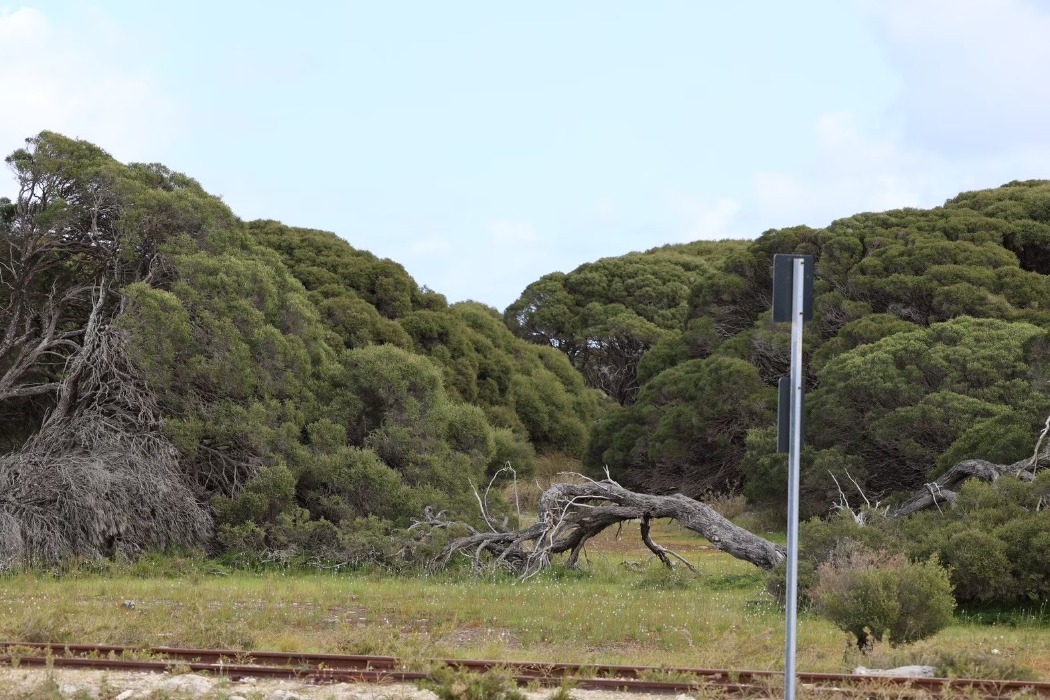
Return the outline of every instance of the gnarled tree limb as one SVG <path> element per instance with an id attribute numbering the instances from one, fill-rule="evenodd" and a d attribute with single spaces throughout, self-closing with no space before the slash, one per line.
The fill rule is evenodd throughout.
<path id="1" fill-rule="evenodd" d="M 1002 475 L 1012 475 L 1026 481 L 1032 481 L 1037 471 L 1050 463 L 1050 444 L 1043 446 L 1040 450 L 1044 436 L 1040 436 L 1035 455 L 1011 464 L 1005 465 L 978 459 L 965 460 L 956 464 L 935 481 L 925 485 L 917 491 L 893 513 L 893 518 L 905 517 L 921 510 L 933 507 L 939 507 L 940 502 L 953 506 L 959 489 L 965 481 L 974 478 L 989 482 L 995 481 Z"/>
<path id="2" fill-rule="evenodd" d="M 476 532 L 452 540 L 432 562 L 433 566 L 444 566 L 458 554 L 468 556 L 476 568 L 488 563 L 508 567 L 524 580 L 549 566 L 553 555 L 569 552 L 566 565 L 575 566 L 586 542 L 609 526 L 632 520 L 639 520 L 646 524 L 653 519 L 670 518 L 706 538 L 719 549 L 764 569 L 771 569 L 784 559 L 782 548 L 732 523 L 705 504 L 680 494 L 661 496 L 633 492 L 610 480 L 579 483 L 555 483 L 541 496 L 538 522 L 529 527 L 516 531 Z M 677 556 L 648 539 L 647 545 L 667 565 L 672 564 L 666 554 Z"/>

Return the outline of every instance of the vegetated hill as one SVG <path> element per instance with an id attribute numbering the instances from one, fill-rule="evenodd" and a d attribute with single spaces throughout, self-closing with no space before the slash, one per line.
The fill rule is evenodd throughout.
<path id="1" fill-rule="evenodd" d="M 596 472 L 606 465 L 624 483 L 654 491 L 681 490 L 688 494 L 743 490 L 753 501 L 781 503 L 787 461 L 775 453 L 775 383 L 788 370 L 789 325 L 771 322 L 772 255 L 779 253 L 810 253 L 816 260 L 814 319 L 805 328 L 805 366 L 807 371 L 806 446 L 803 456 L 803 513 L 822 512 L 839 497 L 832 475 L 845 487 L 853 477 L 872 498 L 918 487 L 956 461 L 974 456 L 1006 463 L 1028 455 L 1050 407 L 1047 333 L 1050 315 L 1050 181 L 1027 181 L 960 195 L 940 207 L 860 214 L 819 229 L 797 227 L 770 231 L 694 277 L 687 305 L 651 321 L 650 346 L 635 366 L 639 387 L 636 399 L 613 410 L 594 429 L 585 463 Z M 574 319 L 583 305 L 568 303 L 552 277 L 510 309 L 528 308 L 526 318 Z M 603 266 L 629 265 L 638 257 L 601 261 Z M 551 344 L 561 347 L 562 337 L 552 335 Z"/>
<path id="2" fill-rule="evenodd" d="M 856 215 L 819 230 L 803 227 L 769 231 L 754 242 L 700 242 L 610 258 L 539 279 L 503 314 L 475 302 L 454 304 L 415 283 L 399 264 L 356 250 L 335 235 L 266 221 L 244 222 L 194 180 L 157 164 L 121 164 L 91 144 L 44 131 L 7 159 L 20 184 L 16 201 L 0 200 L 0 232 L 5 248 L 0 286 L 0 568 L 76 557 L 127 556 L 172 546 L 200 546 L 257 557 L 355 561 L 374 555 L 374 533 L 405 523 L 429 506 L 469 517 L 477 512 L 470 485 L 485 482 L 507 461 L 527 477 L 538 450 L 581 455 L 595 472 L 606 465 L 626 484 L 654 491 L 745 491 L 755 502 L 780 503 L 786 461 L 773 453 L 774 382 L 787 371 L 788 327 L 770 321 L 771 264 L 774 253 L 811 253 L 817 260 L 815 320 L 806 328 L 807 441 L 803 467 L 804 511 L 823 512 L 851 477 L 875 497 L 920 485 L 958 459 L 977 456 L 1005 462 L 1025 456 L 1050 407 L 1046 365 L 1050 294 L 1050 182 L 1025 182 L 959 196 L 939 208 Z"/>
<path id="3" fill-rule="evenodd" d="M 562 354 L 515 339 L 494 310 L 474 302 L 449 306 L 442 295 L 420 288 L 399 264 L 356 250 L 333 234 L 264 221 L 245 223 L 192 179 L 157 164 L 122 164 L 91 144 L 44 131 L 7 159 L 20 185 L 16 201 L 0 200 L 0 229 L 5 255 L 0 300 L 0 568 L 71 557 L 131 556 L 148 549 L 202 545 L 260 556 L 354 560 L 372 547 L 360 537 L 421 514 L 425 506 L 477 515 L 470 483 L 482 485 L 508 460 L 523 478 L 534 467 L 535 449 L 581 455 L 600 401 Z"/>

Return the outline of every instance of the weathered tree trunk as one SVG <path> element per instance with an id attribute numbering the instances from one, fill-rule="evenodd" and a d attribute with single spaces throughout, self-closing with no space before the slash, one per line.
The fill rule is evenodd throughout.
<path id="1" fill-rule="evenodd" d="M 450 542 L 433 562 L 435 566 L 444 566 L 457 554 L 468 556 L 477 567 L 488 563 L 507 566 L 524 580 L 550 565 L 552 555 L 568 552 L 567 566 L 575 566 L 586 542 L 609 526 L 632 520 L 639 520 L 646 526 L 642 541 L 667 565 L 672 565 L 667 555 L 681 558 L 651 541 L 647 526 L 651 519 L 671 518 L 707 539 L 720 550 L 768 571 L 785 558 L 782 548 L 732 523 L 705 504 L 680 494 L 661 496 L 635 493 L 610 480 L 579 483 L 560 483 L 551 485 L 541 497 L 538 522 L 527 528 L 516 531 L 473 532 Z"/>
<path id="2" fill-rule="evenodd" d="M 465 555 L 478 568 L 488 565 L 504 566 L 525 579 L 549 566 L 554 555 L 568 552 L 567 565 L 575 567 L 586 542 L 610 526 L 633 520 L 641 521 L 641 540 L 666 566 L 672 566 L 672 556 L 693 567 L 675 553 L 653 542 L 650 530 L 651 519 L 668 518 L 701 535 L 722 551 L 768 571 L 785 559 L 784 549 L 732 523 L 705 504 L 681 494 L 662 496 L 631 492 L 610 479 L 600 481 L 587 480 L 583 483 L 559 483 L 551 485 L 541 497 L 538 522 L 522 530 L 510 531 L 495 526 L 485 511 L 484 498 L 477 496 L 490 532 L 481 532 L 467 526 L 470 534 L 452 540 L 432 562 L 435 567 L 447 565 L 455 555 Z M 1005 466 L 977 459 L 960 461 L 938 479 L 918 490 L 891 515 L 898 518 L 944 503 L 955 505 L 958 489 L 970 478 L 993 481 L 1004 475 L 1012 475 L 1031 482 L 1039 469 L 1050 464 L 1050 417 L 1031 457 Z M 441 526 L 450 525 L 428 511 L 425 523 Z"/>
<path id="3" fill-rule="evenodd" d="M 954 507 L 960 486 L 973 477 L 988 482 L 996 481 L 1002 475 L 1012 475 L 1026 481 L 1032 481 L 1038 469 L 1050 462 L 1050 444 L 1041 450 L 1042 435 L 1034 455 L 1009 465 L 996 464 L 985 460 L 975 459 L 965 460 L 956 464 L 939 478 L 918 490 L 893 513 L 893 517 L 905 517 L 921 510 L 933 507 L 939 507 L 942 502 Z"/>

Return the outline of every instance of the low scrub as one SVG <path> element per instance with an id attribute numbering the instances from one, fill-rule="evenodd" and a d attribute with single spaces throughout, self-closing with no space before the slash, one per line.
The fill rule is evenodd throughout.
<path id="1" fill-rule="evenodd" d="M 518 689 L 512 676 L 505 670 L 496 669 L 484 674 L 473 673 L 446 668 L 441 668 L 432 672 L 430 680 L 422 682 L 421 686 L 437 695 L 440 700 L 527 700 L 527 696 Z"/>
<path id="2" fill-rule="evenodd" d="M 1037 604 L 1050 596 L 1050 508 L 1050 470 L 1044 470 L 1031 482 L 1004 475 L 991 484 L 972 479 L 962 486 L 954 507 L 917 513 L 905 518 L 888 517 L 886 510 L 865 509 L 856 513 L 845 508 L 825 519 L 813 518 L 800 524 L 798 571 L 800 602 L 806 606 L 818 581 L 820 567 L 845 548 L 855 547 L 898 554 L 912 561 L 926 561 L 935 556 L 947 572 L 956 602 L 965 606 L 1016 608 Z M 766 588 L 783 601 L 784 564 L 771 571 Z"/>
<path id="3" fill-rule="evenodd" d="M 856 638 L 858 647 L 865 649 L 884 639 L 894 645 L 916 641 L 935 634 L 951 622 L 955 604 L 948 575 L 935 558 L 922 562 L 909 562 L 902 554 L 890 555 L 884 551 L 874 552 L 856 547 L 848 547 L 819 568 L 817 585 L 809 592 L 816 611 Z"/>

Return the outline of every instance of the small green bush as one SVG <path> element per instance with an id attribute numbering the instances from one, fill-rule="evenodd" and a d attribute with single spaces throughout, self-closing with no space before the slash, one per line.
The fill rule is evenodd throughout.
<path id="1" fill-rule="evenodd" d="M 892 543 L 876 517 L 872 519 L 873 525 L 860 525 L 851 515 L 845 512 L 838 512 L 825 519 L 811 518 L 799 524 L 798 581 L 799 604 L 804 607 L 810 604 L 810 590 L 818 583 L 818 568 L 831 559 L 835 553 L 851 548 L 861 547 L 872 550 L 887 549 Z M 767 574 L 766 590 L 779 601 L 784 602 L 786 594 L 786 559 Z"/>
<path id="2" fill-rule="evenodd" d="M 850 513 L 840 512 L 823 519 L 814 518 L 800 524 L 799 553 L 799 583 L 800 603 L 807 604 L 810 589 L 817 584 L 818 569 L 838 548 L 854 546 L 903 554 L 912 561 L 924 561 L 935 555 L 948 572 L 957 602 L 962 605 L 999 606 L 1023 605 L 1046 599 L 1050 592 L 1050 510 L 1044 506 L 1050 501 L 1050 470 L 1045 470 L 1031 483 L 1012 476 L 1003 476 L 989 484 L 972 478 L 960 488 L 955 507 L 916 513 L 906 518 L 886 517 L 883 511 L 867 510 L 865 525 L 858 524 Z M 767 589 L 779 599 L 783 599 L 784 565 L 769 573 Z"/>
<path id="3" fill-rule="evenodd" d="M 1007 557 L 1005 544 L 992 534 L 974 529 L 967 529 L 950 535 L 942 549 L 944 558 L 951 570 L 951 579 L 960 600 L 985 602 L 1010 599 L 1014 583 L 1011 574 L 1011 563 Z"/>
<path id="4" fill-rule="evenodd" d="M 436 694 L 440 700 L 526 700 L 526 695 L 519 690 L 509 672 L 503 669 L 494 669 L 484 674 L 442 667 L 432 672 L 430 680 L 419 684 L 424 688 Z"/>
<path id="5" fill-rule="evenodd" d="M 866 649 L 885 638 L 893 645 L 912 642 L 930 636 L 949 624 L 955 604 L 948 575 L 934 557 L 925 562 L 911 563 L 902 555 L 889 555 L 885 551 L 873 552 L 853 545 L 842 549 L 818 569 L 818 581 L 809 594 L 817 612 L 855 636 L 859 648 Z"/>

